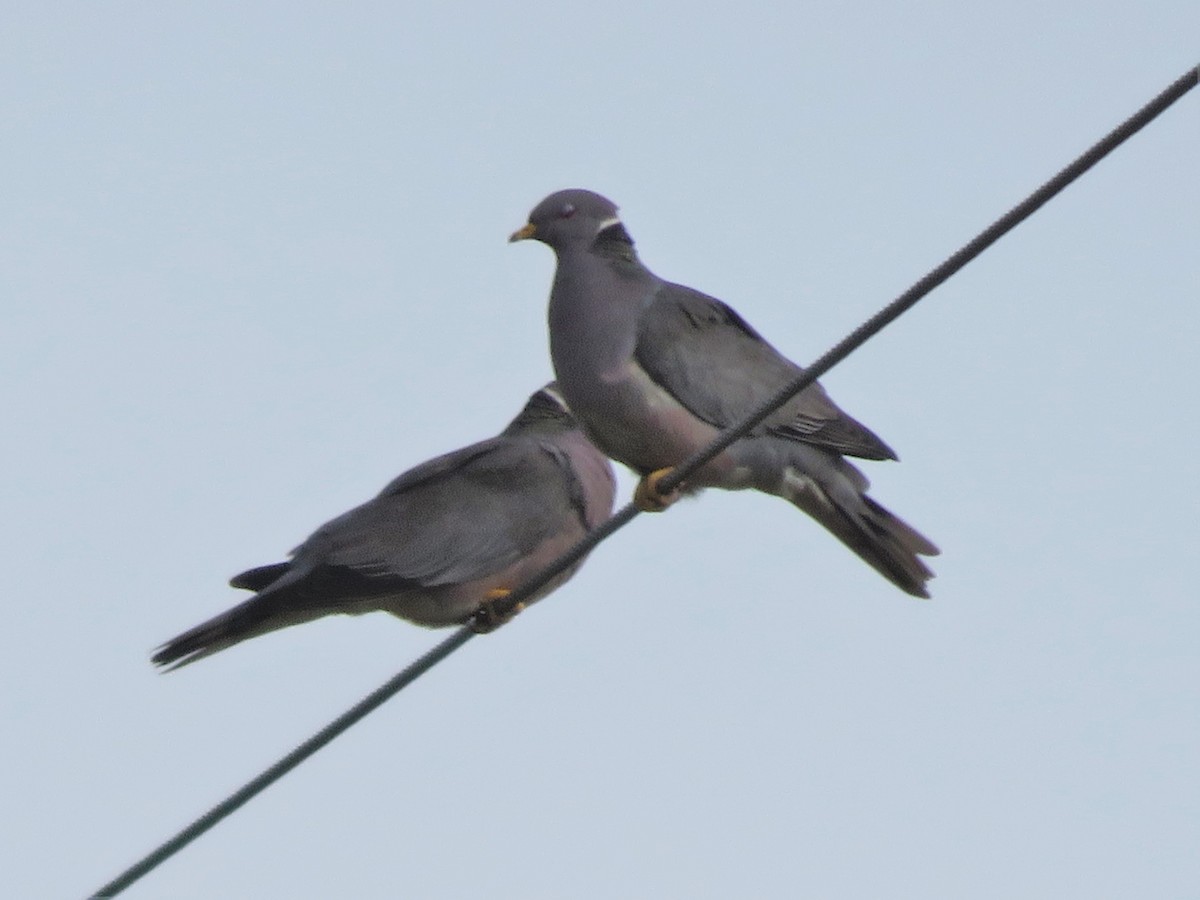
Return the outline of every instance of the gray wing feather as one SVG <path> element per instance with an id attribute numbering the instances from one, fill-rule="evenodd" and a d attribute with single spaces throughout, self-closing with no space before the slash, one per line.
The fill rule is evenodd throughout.
<path id="1" fill-rule="evenodd" d="M 641 315 L 635 357 L 640 367 L 697 417 L 721 429 L 736 423 L 803 371 L 776 350 L 730 307 L 714 298 L 680 285 L 664 283 Z M 751 433 L 771 433 L 859 458 L 894 459 L 896 454 L 878 436 L 838 408 L 818 383 L 801 392 Z"/>
<path id="2" fill-rule="evenodd" d="M 401 583 L 427 587 L 467 582 L 508 567 L 561 527 L 562 514 L 571 514 L 567 489 L 552 457 L 546 453 L 529 453 L 528 439 L 496 438 L 432 460 L 399 477 L 374 499 L 325 524 L 296 551 L 297 568 L 320 566 L 346 570 L 370 582 Z"/>

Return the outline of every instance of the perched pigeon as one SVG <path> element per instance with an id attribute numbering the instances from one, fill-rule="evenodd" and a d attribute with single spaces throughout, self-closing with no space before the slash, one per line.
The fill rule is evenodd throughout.
<path id="1" fill-rule="evenodd" d="M 245 571 L 231 580 L 232 586 L 257 592 L 254 597 L 165 643 L 151 658 L 159 666 L 181 666 L 258 635 L 334 613 L 388 612 L 423 626 L 438 627 L 477 621 L 485 629 L 491 601 L 504 596 L 610 517 L 615 493 L 611 465 L 583 435 L 553 383 L 533 394 L 520 414 L 500 435 L 433 459 L 399 476 L 375 498 L 325 524 L 292 553 L 292 560 Z M 534 599 L 547 595 L 573 575 L 578 564 L 547 585 Z"/>
<path id="2" fill-rule="evenodd" d="M 655 487 L 662 476 L 715 437 L 720 430 L 737 423 L 802 371 L 770 345 L 729 306 L 698 291 L 660 279 L 642 264 L 612 202 L 587 190 L 564 190 L 545 198 L 510 240 L 538 239 L 554 249 L 558 260 L 548 307 L 551 354 L 561 392 L 593 441 L 610 456 L 644 476 L 634 499 L 643 510 L 659 510 L 675 500 Z M 925 583 L 933 574 L 918 557 L 939 553 L 930 541 L 867 496 L 868 481 L 843 455 L 879 460 L 897 458 L 878 436 L 839 409 L 818 384 L 806 389 L 688 480 L 683 493 L 710 486 L 732 489 L 752 488 L 785 498 L 810 515 L 894 584 L 914 596 L 928 597 Z"/>

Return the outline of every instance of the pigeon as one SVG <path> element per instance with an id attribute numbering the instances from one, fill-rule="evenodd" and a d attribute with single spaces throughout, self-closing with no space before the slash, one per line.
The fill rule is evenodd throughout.
<path id="1" fill-rule="evenodd" d="M 359 614 L 382 610 L 427 628 L 472 623 L 482 632 L 498 626 L 491 604 L 534 575 L 611 516 L 616 486 L 610 462 L 586 439 L 553 382 L 533 394 L 521 412 L 500 435 L 429 460 L 396 478 L 377 497 L 324 524 L 292 553 L 289 561 L 253 568 L 232 578 L 231 586 L 256 592 L 254 597 L 166 642 L 151 657 L 156 666 L 177 668 L 264 633 L 336 613 Z M 578 563 L 549 582 L 529 603 L 549 594 L 573 575 Z"/>
<path id="2" fill-rule="evenodd" d="M 644 511 L 661 511 L 679 496 L 708 487 L 757 490 L 782 497 L 806 512 L 897 587 L 916 597 L 929 597 L 925 583 L 934 575 L 919 557 L 937 555 L 938 547 L 867 495 L 868 480 L 845 456 L 874 460 L 897 459 L 895 452 L 873 432 L 841 410 L 818 383 L 808 387 L 693 475 L 678 490 L 666 495 L 656 486 L 671 469 L 712 441 L 720 431 L 738 423 L 804 370 L 781 354 L 728 305 L 699 291 L 660 279 L 641 262 L 614 203 L 595 192 L 573 188 L 551 194 L 533 209 L 526 224 L 509 237 L 512 242 L 535 238 L 551 247 L 557 258 L 548 311 L 551 357 L 561 392 L 592 441 L 608 455 L 642 476 L 634 501 Z"/>

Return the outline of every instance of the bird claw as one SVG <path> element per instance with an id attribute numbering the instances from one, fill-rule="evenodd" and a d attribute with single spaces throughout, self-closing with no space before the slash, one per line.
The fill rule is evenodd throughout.
<path id="1" fill-rule="evenodd" d="M 660 512 L 666 509 L 680 498 L 680 489 L 677 488 L 668 493 L 662 492 L 658 486 L 660 481 L 673 471 L 673 467 L 666 467 L 655 470 L 642 478 L 635 489 L 634 504 L 641 512 Z"/>
<path id="2" fill-rule="evenodd" d="M 511 593 L 510 589 L 497 588 L 488 591 L 469 621 L 472 630 L 478 634 L 487 634 L 506 624 L 525 608 L 526 604 L 522 602 L 517 603 L 511 610 L 501 613 L 495 608 L 495 602 L 508 597 Z"/>

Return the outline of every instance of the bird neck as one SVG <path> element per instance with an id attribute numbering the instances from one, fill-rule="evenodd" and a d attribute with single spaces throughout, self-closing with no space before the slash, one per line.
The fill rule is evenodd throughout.
<path id="1" fill-rule="evenodd" d="M 636 252 L 634 242 L 621 222 L 617 222 L 601 230 L 597 235 L 590 248 L 590 252 L 598 256 L 618 262 L 640 265 Z"/>
<path id="2" fill-rule="evenodd" d="M 655 277 L 640 265 L 586 251 L 559 255 L 548 311 L 551 355 L 560 386 L 568 382 L 574 385 L 595 381 L 610 382 L 622 378 L 635 349 L 640 314 L 653 297 L 659 283 Z M 587 406 L 594 398 L 568 395 L 566 400 L 583 419 L 587 413 L 577 403 Z"/>

